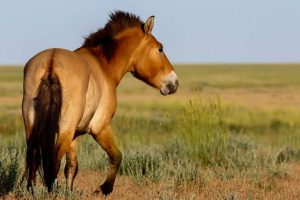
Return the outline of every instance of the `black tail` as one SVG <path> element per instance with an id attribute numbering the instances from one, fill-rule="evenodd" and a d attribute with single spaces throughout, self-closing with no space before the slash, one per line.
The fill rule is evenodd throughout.
<path id="1" fill-rule="evenodd" d="M 27 144 L 26 161 L 26 174 L 28 177 L 28 187 L 30 187 L 35 176 L 37 169 L 39 169 L 41 175 L 43 180 L 49 191 L 51 191 L 52 187 L 57 175 L 56 168 L 56 151 L 55 147 L 56 139 L 56 135 L 59 130 L 59 120 L 61 111 L 62 101 L 62 88 L 58 78 L 55 74 L 51 75 L 50 73 L 46 79 L 42 79 L 38 89 L 38 93 L 34 101 L 34 121 L 31 134 Z"/>

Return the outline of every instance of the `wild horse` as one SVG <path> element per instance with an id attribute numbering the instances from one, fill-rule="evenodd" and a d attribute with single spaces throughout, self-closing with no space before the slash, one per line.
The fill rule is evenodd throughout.
<path id="1" fill-rule="evenodd" d="M 82 46 L 74 51 L 55 48 L 42 51 L 28 61 L 24 70 L 24 88 L 22 110 L 26 133 L 27 148 L 26 157 L 26 169 L 25 173 L 28 183 L 27 187 L 32 189 L 32 183 L 36 177 L 36 172 L 39 168 L 44 182 L 50 192 L 59 170 L 62 158 L 66 153 L 65 175 L 68 189 L 72 189 L 74 179 L 78 171 L 78 165 L 76 153 L 77 136 L 87 133 L 91 135 L 108 154 L 110 165 L 107 178 L 97 191 L 106 195 L 112 192 L 117 172 L 122 159 L 122 155 L 115 143 L 110 122 L 116 110 L 116 89 L 122 78 L 127 72 L 131 72 L 135 77 L 160 90 L 162 95 L 167 95 L 176 92 L 178 85 L 177 77 L 172 66 L 163 51 L 163 47 L 151 33 L 154 23 L 154 16 L 149 17 L 144 24 L 140 18 L 132 14 L 120 11 L 110 14 L 110 18 L 105 27 L 89 35 L 85 40 Z"/>

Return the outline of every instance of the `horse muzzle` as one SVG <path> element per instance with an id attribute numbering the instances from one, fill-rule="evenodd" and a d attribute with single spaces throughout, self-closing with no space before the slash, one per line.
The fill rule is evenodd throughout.
<path id="1" fill-rule="evenodd" d="M 178 79 L 177 76 L 173 70 L 171 73 L 167 75 L 167 77 L 163 80 L 164 84 L 162 88 L 160 89 L 160 93 L 165 96 L 171 94 L 172 94 L 176 92 L 179 85 Z"/>

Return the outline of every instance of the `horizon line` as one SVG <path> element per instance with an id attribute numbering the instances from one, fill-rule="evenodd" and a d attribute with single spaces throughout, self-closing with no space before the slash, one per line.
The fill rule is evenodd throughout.
<path id="1" fill-rule="evenodd" d="M 180 62 L 172 63 L 172 65 L 191 65 L 189 66 L 196 65 L 300 65 L 300 61 L 298 62 Z M 0 67 L 20 67 L 25 66 L 26 63 L 22 64 L 0 64 Z"/>

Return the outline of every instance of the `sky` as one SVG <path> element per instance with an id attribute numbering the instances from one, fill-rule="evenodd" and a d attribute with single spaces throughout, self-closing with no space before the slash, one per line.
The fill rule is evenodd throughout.
<path id="1" fill-rule="evenodd" d="M 108 14 L 115 10 L 122 10 L 134 13 L 145 20 L 151 15 L 155 15 L 153 34 L 158 40 L 164 44 L 164 50 L 172 63 L 300 63 L 300 0 L 160 0 L 132 0 L 124 1 L 116 0 L 112 1 L 90 0 L 53 0 L 49 1 L 31 0 L 22 1 L 18 0 L 1 0 L 0 7 L 0 64 L 24 64 L 35 54 L 45 49 L 56 47 L 73 50 L 81 46 L 84 36 L 104 26 L 108 18 Z"/>

